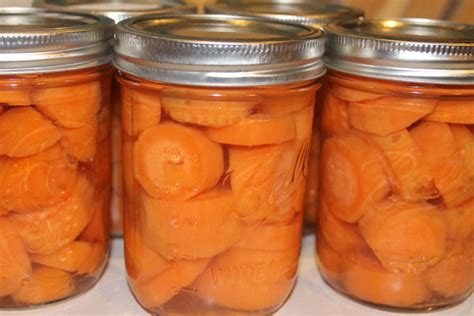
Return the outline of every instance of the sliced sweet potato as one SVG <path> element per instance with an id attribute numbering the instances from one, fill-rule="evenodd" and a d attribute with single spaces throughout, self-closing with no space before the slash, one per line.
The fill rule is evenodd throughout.
<path id="1" fill-rule="evenodd" d="M 453 208 L 450 208 L 442 211 L 442 215 L 445 222 L 447 226 L 448 238 L 456 240 L 464 240 L 474 236 L 474 199 L 473 199 Z"/>
<path id="2" fill-rule="evenodd" d="M 236 123 L 250 114 L 257 104 L 257 100 L 234 99 L 228 100 L 224 99 L 220 100 L 218 98 L 206 99 L 196 99 L 162 96 L 161 98 L 164 110 L 172 119 L 179 122 L 209 127 L 220 128 L 228 126 Z"/>
<path id="3" fill-rule="evenodd" d="M 6 219 L 2 218 L 0 222 L 0 297 L 9 295 L 19 289 L 23 282 L 29 278 L 32 272 L 31 263 L 26 249 L 21 238 L 17 234 L 10 222 Z"/>
<path id="4" fill-rule="evenodd" d="M 420 303 L 430 298 L 430 292 L 426 285 L 422 274 L 410 273 L 400 273 L 390 272 L 384 269 L 377 261 L 372 258 L 366 258 L 353 263 L 347 269 L 343 283 L 346 291 L 350 294 L 366 302 L 398 307 L 406 307 Z"/>
<path id="5" fill-rule="evenodd" d="M 22 285 L 11 297 L 15 301 L 25 304 L 42 304 L 57 301 L 68 297 L 73 294 L 74 288 L 73 282 L 71 274 L 63 270 L 42 266 L 38 266 L 34 268 L 32 276 L 30 279 L 24 281 Z"/>
<path id="6" fill-rule="evenodd" d="M 145 211 L 143 223 L 144 239 L 148 246 L 167 259 L 183 258 L 190 259 L 211 257 L 229 248 L 241 237 L 243 227 L 239 220 L 232 214 L 232 208 L 233 196 L 231 190 L 219 189 L 202 194 L 188 201 L 176 201 L 152 199 L 145 195 L 144 199 Z"/>
<path id="7" fill-rule="evenodd" d="M 198 295 L 207 301 L 211 301 L 219 305 L 243 311 L 257 311 L 278 306 L 284 301 L 290 293 L 294 283 L 298 263 L 299 247 L 295 247 L 282 251 L 262 251 L 235 247 L 216 257 L 207 268 L 192 285 Z"/>
<path id="8" fill-rule="evenodd" d="M 31 257 L 32 262 L 53 268 L 59 269 L 69 272 L 81 274 L 92 274 L 105 262 L 106 249 L 104 245 L 79 241 L 73 241 L 55 252 L 48 255 L 32 254 Z"/>
<path id="9" fill-rule="evenodd" d="M 209 263 L 211 259 L 198 259 L 196 260 L 182 260 L 173 262 L 170 267 L 160 274 L 150 279 L 143 281 L 138 281 L 130 280 L 132 290 L 140 303 L 147 308 L 157 307 L 166 303 L 181 291 L 185 287 L 191 284 L 196 278 L 206 267 Z"/>
<path id="10" fill-rule="evenodd" d="M 0 206 L 7 210 L 14 211 L 18 213 L 25 213 L 32 212 L 56 205 L 70 197 L 76 184 L 77 174 L 77 165 L 69 162 L 58 143 L 52 147 L 36 155 L 24 158 L 0 158 Z"/>
<path id="11" fill-rule="evenodd" d="M 265 220 L 273 213 L 277 212 L 281 213 L 298 211 L 294 208 L 295 197 L 302 178 L 304 179 L 303 173 L 297 168 L 298 157 L 306 158 L 308 154 L 298 154 L 295 150 L 295 143 L 290 142 L 278 145 L 264 146 L 254 148 L 240 148 L 236 147 L 229 150 L 229 171 L 231 174 L 231 185 L 235 201 L 233 206 L 237 216 L 238 216 L 247 223 L 252 224 Z"/>
<path id="12" fill-rule="evenodd" d="M 334 96 L 342 100 L 350 102 L 361 102 L 370 100 L 374 100 L 379 98 L 384 97 L 384 95 L 372 92 L 364 91 L 365 90 L 355 89 L 351 88 L 340 85 L 335 84 L 331 86 Z"/>
<path id="13" fill-rule="evenodd" d="M 324 238 L 335 251 L 348 254 L 356 252 L 361 249 L 366 248 L 367 246 L 363 238 L 359 233 L 357 225 L 346 223 L 335 217 L 332 213 L 327 203 L 321 198 L 320 204 L 318 222 L 318 227 L 319 231 Z"/>
<path id="14" fill-rule="evenodd" d="M 60 126 L 68 128 L 78 128 L 84 126 L 93 119 L 100 109 L 102 100 L 101 85 L 98 81 L 84 83 L 60 87 L 42 88 L 33 90 L 31 95 L 34 106 L 47 117 Z"/>
<path id="15" fill-rule="evenodd" d="M 339 99 L 334 96 L 332 90 L 327 90 L 324 95 L 323 100 L 323 105 L 322 109 L 321 118 L 322 134 L 329 136 L 341 135 L 347 133 L 351 128 L 349 120 L 349 111 L 348 102 Z"/>
<path id="16" fill-rule="evenodd" d="M 352 125 L 359 130 L 381 136 L 385 136 L 396 131 L 407 128 L 417 121 L 430 113 L 434 110 L 437 101 L 433 99 L 403 98 L 388 96 L 379 99 L 363 102 L 354 102 L 349 104 L 349 118 Z"/>
<path id="17" fill-rule="evenodd" d="M 379 136 L 373 135 L 372 138 L 378 148 L 382 151 L 384 156 L 387 160 L 394 174 L 394 182 L 395 190 L 404 200 L 412 202 L 420 202 L 426 200 L 434 199 L 439 197 L 439 193 L 435 185 L 433 177 L 423 159 L 422 154 L 409 133 L 405 128 L 401 130 L 385 136 Z"/>
<path id="18" fill-rule="evenodd" d="M 326 280 L 332 284 L 335 282 L 341 282 L 346 271 L 350 261 L 349 261 L 344 258 L 344 254 L 338 252 L 332 248 L 327 240 L 319 233 L 317 240 L 317 261 L 318 267 L 322 275 Z"/>
<path id="19" fill-rule="evenodd" d="M 46 255 L 51 254 L 75 240 L 91 220 L 92 215 L 91 208 L 94 196 L 93 188 L 85 177 L 81 177 L 78 181 L 73 196 L 69 199 L 57 205 L 41 211 L 25 214 L 12 214 L 9 217 L 21 237 L 22 237 L 29 252 L 37 254 L 42 254 Z"/>
<path id="20" fill-rule="evenodd" d="M 359 222 L 360 232 L 384 267 L 390 271 L 397 272 L 419 273 L 434 265 L 442 259 L 446 250 L 447 229 L 441 213 L 436 207 L 426 203 L 408 203 L 394 198 L 385 200 L 372 208 Z"/>
<path id="21" fill-rule="evenodd" d="M 64 137 L 62 140 L 62 145 L 68 153 L 76 159 L 80 161 L 85 162 L 92 160 L 96 154 L 98 145 L 98 132 L 99 128 L 97 119 L 94 118 L 84 126 L 78 128 L 70 129 L 63 128 L 62 130 Z"/>
<path id="22" fill-rule="evenodd" d="M 247 146 L 252 146 L 270 144 L 277 144 L 292 140 L 296 137 L 296 126 L 294 118 L 291 116 L 286 115 L 282 116 L 272 116 L 264 114 L 255 114 L 247 117 L 232 125 L 221 128 L 207 128 L 206 131 L 207 135 L 215 142 L 225 144 Z"/>
<path id="23" fill-rule="evenodd" d="M 444 123 L 431 122 L 425 121 L 412 128 L 410 132 L 413 139 L 422 152 L 423 158 L 433 176 L 437 188 L 441 194 L 445 203 L 449 207 L 455 206 L 467 200 L 474 195 L 474 182 L 469 173 L 463 157 L 457 146 L 455 139 L 448 124 Z"/>
<path id="24" fill-rule="evenodd" d="M 158 125 L 161 119 L 161 103 L 159 95 L 141 91 L 134 88 L 129 88 L 125 86 L 122 86 L 122 128 L 129 136 L 136 136 L 148 128 Z"/>
<path id="25" fill-rule="evenodd" d="M 426 282 L 429 288 L 438 294 L 446 298 L 460 296 L 468 293 L 474 285 L 474 257 L 466 252 L 453 252 L 446 254 L 448 255 L 425 273 Z"/>
<path id="26" fill-rule="evenodd" d="M 462 99 L 444 100 L 440 100 L 436 106 L 435 110 L 427 116 L 424 118 L 429 121 L 440 122 L 454 123 L 465 124 L 474 124 L 474 101 L 472 98 L 463 100 Z"/>
<path id="27" fill-rule="evenodd" d="M 210 140 L 200 130 L 173 123 L 163 123 L 158 126 L 150 128 L 142 133 L 134 145 L 134 164 L 133 168 L 135 176 L 148 194 L 156 198 L 186 200 L 196 195 L 215 186 L 223 174 L 224 168 L 224 159 L 222 147 Z"/>
<path id="28" fill-rule="evenodd" d="M 11 157 L 18 158 L 25 157 L 37 154 L 54 145 L 62 136 L 60 130 L 45 118 L 32 107 L 22 107 L 10 109 L 0 116 L 0 156 L 5 155 Z"/>
<path id="29" fill-rule="evenodd" d="M 274 251 L 281 251 L 299 247 L 301 239 L 302 221 L 302 216 L 299 214 L 287 223 L 281 224 L 260 224 L 253 226 L 247 228 L 242 237 L 235 245 L 235 247 L 257 250 Z"/>
<path id="30" fill-rule="evenodd" d="M 28 106 L 32 104 L 32 101 L 30 95 L 31 91 L 28 89 L 0 89 L 0 104 L 5 104 L 11 106 Z"/>
<path id="31" fill-rule="evenodd" d="M 348 134 L 341 136 L 337 136 L 329 139 L 324 143 L 321 156 L 321 196 L 326 202 L 333 215 L 342 220 L 351 223 L 357 222 L 366 212 L 371 204 L 381 200 L 389 194 L 390 190 L 390 185 L 385 175 L 383 166 L 379 159 L 377 154 L 373 148 L 359 136 L 352 134 Z"/>

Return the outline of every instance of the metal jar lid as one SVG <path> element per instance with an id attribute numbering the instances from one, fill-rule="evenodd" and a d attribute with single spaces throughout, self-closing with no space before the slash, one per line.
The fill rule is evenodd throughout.
<path id="1" fill-rule="evenodd" d="M 76 14 L 60 12 L 49 12 L 44 10 L 27 8 L 2 8 L 0 12 L 0 75 L 9 74 L 24 74 L 53 72 L 79 69 L 97 66 L 111 62 L 112 56 L 111 40 L 113 35 L 114 21 L 108 18 L 85 14 Z"/>
<path id="2" fill-rule="evenodd" d="M 112 19 L 117 23 L 123 20 L 133 17 L 148 14 L 163 14 L 186 13 L 194 13 L 197 9 L 195 5 L 186 3 L 178 0 L 35 0 L 33 3 L 34 6 L 53 10 L 64 10 L 72 12 L 78 12 L 99 15 L 104 15 Z"/>
<path id="3" fill-rule="evenodd" d="M 327 53 L 325 60 L 328 68 L 348 73 L 375 78 L 411 82 L 445 84 L 474 84 L 474 25 L 424 19 L 395 19 L 393 20 L 369 20 L 335 23 L 326 27 L 327 35 Z"/>
<path id="4" fill-rule="evenodd" d="M 298 23 L 315 26 L 321 26 L 331 22 L 351 20 L 361 18 L 364 14 L 362 10 L 340 5 L 325 3 L 312 0 L 226 0 L 228 1 L 205 5 L 205 9 L 207 13 L 220 14 L 235 14 L 249 16 L 258 16 L 283 21 Z"/>
<path id="5" fill-rule="evenodd" d="M 301 81 L 316 78 L 323 75 L 325 70 L 322 60 L 324 49 L 324 37 L 321 31 L 304 25 L 280 22 L 257 18 L 232 15 L 176 15 L 172 16 L 143 16 L 123 21 L 117 25 L 115 53 L 115 66 L 123 71 L 143 78 L 170 83 L 195 85 L 234 86 L 268 85 Z"/>

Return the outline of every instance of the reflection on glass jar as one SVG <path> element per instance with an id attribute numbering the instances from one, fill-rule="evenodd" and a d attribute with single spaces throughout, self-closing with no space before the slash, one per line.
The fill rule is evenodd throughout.
<path id="1" fill-rule="evenodd" d="M 324 278 L 334 288 L 354 298 L 377 305 L 415 310 L 425 310 L 452 305 L 468 297 L 474 285 L 474 127 L 474 76 L 469 79 L 457 77 L 455 72 L 449 72 L 450 54 L 447 58 L 441 70 L 429 64 L 421 67 L 433 67 L 431 76 L 438 70 L 439 78 L 421 78 L 423 71 L 414 72 L 411 79 L 406 72 L 399 76 L 386 69 L 383 79 L 370 78 L 364 67 L 357 68 L 360 75 L 345 74 L 353 65 L 338 63 L 344 57 L 335 57 L 339 48 L 330 37 L 329 66 L 339 67 L 339 71 L 330 71 L 324 91 L 322 112 L 321 187 L 319 226 L 317 249 L 319 265 Z M 417 24 L 423 29 L 430 22 L 399 21 L 390 32 L 410 32 L 410 27 Z M 372 31 L 381 25 L 379 21 L 367 21 L 358 25 L 370 40 Z M 444 26 L 439 22 L 431 22 L 438 28 L 461 33 L 459 25 Z M 352 30 L 353 25 L 341 24 L 332 28 L 336 38 L 340 27 Z M 409 42 L 405 34 L 396 39 L 402 43 Z M 472 69 L 474 64 L 468 61 L 464 66 Z M 474 35 L 466 32 L 465 37 Z M 407 66 L 400 62 L 399 67 Z"/>

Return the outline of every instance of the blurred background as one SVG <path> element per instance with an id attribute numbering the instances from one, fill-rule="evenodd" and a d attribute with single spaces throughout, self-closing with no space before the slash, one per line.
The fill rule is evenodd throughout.
<path id="1" fill-rule="evenodd" d="M 336 0 L 327 2 L 342 4 L 356 7 L 362 9 L 366 12 L 366 16 L 370 18 L 382 18 L 413 17 L 443 19 L 462 22 L 474 23 L 474 0 Z M 207 3 L 215 2 L 215 0 L 187 0 L 188 2 Z M 284 1 L 288 2 L 289 0 Z"/>
<path id="2" fill-rule="evenodd" d="M 443 19 L 462 22 L 474 23 L 474 0 L 335 0 L 330 2 L 352 6 L 362 9 L 366 12 L 366 16 L 370 18 L 374 18 L 417 17 Z M 0 6 L 16 5 L 29 6 L 32 0 L 0 0 Z M 217 0 L 185 0 L 201 4 L 214 2 Z"/>

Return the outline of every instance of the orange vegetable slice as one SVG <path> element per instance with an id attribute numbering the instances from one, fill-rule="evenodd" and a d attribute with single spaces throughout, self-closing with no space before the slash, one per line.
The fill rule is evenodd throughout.
<path id="1" fill-rule="evenodd" d="M 473 133 L 474 129 L 471 129 L 465 125 L 457 124 L 450 124 L 450 128 L 456 142 L 459 151 L 464 159 L 464 162 L 466 166 L 469 176 L 474 179 L 474 135 Z"/>
<path id="2" fill-rule="evenodd" d="M 68 153 L 74 157 L 78 160 L 83 162 L 92 160 L 96 154 L 98 145 L 97 143 L 99 126 L 96 117 L 85 125 L 81 127 L 73 129 L 61 129 L 65 136 L 63 139 L 62 144 L 66 151 Z"/>
<path id="3" fill-rule="evenodd" d="M 143 281 L 143 282 L 131 280 L 132 289 L 139 302 L 144 306 L 148 308 L 157 307 L 164 304 L 170 300 L 184 288 L 191 284 L 196 278 L 206 267 L 209 263 L 211 259 L 200 259 L 196 260 L 182 260 L 173 262 L 171 266 L 162 273 L 151 279 Z"/>
<path id="4" fill-rule="evenodd" d="M 32 269 L 28 254 L 21 238 L 17 236 L 15 230 L 7 219 L 0 219 L 0 297 L 9 295 L 16 291 L 22 284 L 26 280 L 31 276 Z"/>
<path id="5" fill-rule="evenodd" d="M 85 166 L 86 168 L 86 173 L 89 178 L 98 188 L 109 189 L 111 184 L 112 176 L 112 153 L 110 140 L 108 140 L 96 145 L 98 145 L 95 155 L 89 160 Z"/>
<path id="6" fill-rule="evenodd" d="M 396 190 L 404 200 L 412 202 L 420 202 L 426 200 L 438 198 L 439 194 L 435 185 L 433 177 L 425 163 L 421 152 L 415 143 L 410 134 L 406 129 L 404 129 L 385 136 L 377 136 L 373 135 L 372 139 L 388 161 L 394 175 L 395 181 L 394 185 Z"/>
<path id="7" fill-rule="evenodd" d="M 104 245 L 91 243 L 80 241 L 74 241 L 72 242 L 53 253 L 48 255 L 32 254 L 31 258 L 32 262 L 53 268 L 60 269 L 69 272 L 81 274 L 92 274 L 104 263 L 106 252 Z"/>
<path id="8" fill-rule="evenodd" d="M 161 105 L 160 96 L 157 94 L 148 93 L 122 86 L 122 128 L 129 136 L 136 136 L 148 128 L 158 125 L 161 119 Z"/>
<path id="9" fill-rule="evenodd" d="M 78 239 L 84 241 L 91 243 L 98 243 L 106 246 L 108 242 L 109 230 L 110 191 L 107 189 L 96 194 L 96 197 L 91 203 L 90 209 L 92 210 L 91 220 L 81 233 Z"/>
<path id="10" fill-rule="evenodd" d="M 102 100 L 101 86 L 99 81 L 91 82 L 61 87 L 44 88 L 33 90 L 31 94 L 34 106 L 47 117 L 60 126 L 68 128 L 76 128 L 84 126 L 93 119 L 100 109 Z"/>
<path id="11" fill-rule="evenodd" d="M 326 202 L 333 215 L 342 220 L 351 223 L 357 222 L 366 212 L 371 204 L 381 200 L 389 194 L 390 190 L 390 186 L 384 171 L 383 165 L 380 161 L 377 154 L 374 149 L 359 136 L 351 134 L 341 136 L 337 136 L 329 139 L 324 143 L 321 156 L 321 191 L 322 197 Z"/>
<path id="12" fill-rule="evenodd" d="M 61 300 L 73 294 L 74 289 L 73 280 L 71 274 L 62 270 L 49 267 L 38 266 L 33 271 L 32 277 L 29 279 L 24 281 L 20 289 L 11 296 L 13 300 L 26 304 L 41 304 Z"/>
<path id="13" fill-rule="evenodd" d="M 216 98 L 211 100 L 201 99 L 179 98 L 166 96 L 162 96 L 163 107 L 166 113 L 174 120 L 182 123 L 195 124 L 201 126 L 220 128 L 234 124 L 251 114 L 257 103 L 255 100 L 238 100 L 234 98 L 231 100 L 219 100 Z"/>
<path id="14" fill-rule="evenodd" d="M 350 294 L 358 298 L 367 302 L 399 307 L 406 307 L 420 303 L 426 300 L 430 297 L 430 292 L 425 283 L 422 274 L 410 273 L 398 273 L 386 271 L 375 259 L 361 257 L 361 261 L 352 263 L 346 271 L 343 283 L 346 291 Z"/>
<path id="15" fill-rule="evenodd" d="M 0 155 L 6 155 L 10 157 L 18 158 L 25 157 L 37 154 L 54 145 L 62 136 L 60 130 L 56 127 L 39 113 L 30 107 L 14 108 L 7 111 L 0 116 Z"/>
<path id="16" fill-rule="evenodd" d="M 339 283 L 343 278 L 345 272 L 346 272 L 349 262 L 349 261 L 345 259 L 343 254 L 339 253 L 331 247 L 329 243 L 322 235 L 318 235 L 317 242 L 317 261 L 318 267 L 321 272 L 322 276 L 329 282 L 333 285 L 334 281 L 335 282 Z"/>
<path id="17" fill-rule="evenodd" d="M 30 90 L 28 89 L 0 89 L 0 104 L 5 104 L 11 106 L 28 106 L 32 104 L 32 101 L 30 95 Z"/>
<path id="18" fill-rule="evenodd" d="M 252 146 L 270 144 L 277 144 L 292 140 L 296 137 L 296 126 L 294 118 L 288 115 L 282 116 L 272 116 L 264 114 L 255 114 L 247 117 L 232 125 L 221 128 L 207 128 L 206 131 L 207 135 L 215 142 L 225 144 L 247 146 Z"/>
<path id="19" fill-rule="evenodd" d="M 282 251 L 263 251 L 236 247 L 231 249 L 215 258 L 208 267 L 191 286 L 199 296 L 218 305 L 243 311 L 256 311 L 279 306 L 290 293 L 294 283 L 298 263 L 299 247 L 295 247 Z"/>
<path id="20" fill-rule="evenodd" d="M 474 137 L 470 130 L 467 126 L 460 124 L 450 124 L 449 126 L 450 128 L 457 145 L 461 151 L 463 147 L 470 142 L 474 141 Z"/>
<path id="21" fill-rule="evenodd" d="M 128 225 L 125 229 L 124 242 L 125 240 L 125 260 L 128 276 L 135 281 L 141 281 L 148 280 L 166 271 L 174 262 L 167 260 L 149 247 L 144 243 L 143 236 L 137 232 L 135 227 Z"/>
<path id="22" fill-rule="evenodd" d="M 294 207 L 295 198 L 301 179 L 304 179 L 302 172 L 296 169 L 298 154 L 295 150 L 295 144 L 291 142 L 284 144 L 276 145 L 263 146 L 255 148 L 247 148 L 237 147 L 229 149 L 229 171 L 231 175 L 231 185 L 235 200 L 234 205 L 234 209 L 238 217 L 248 224 L 254 224 L 265 220 L 273 213 L 288 213 L 297 211 Z M 290 218 L 294 215 L 290 214 Z"/>
<path id="23" fill-rule="evenodd" d="M 448 209 L 442 211 L 443 218 L 447 226 L 448 236 L 449 239 L 464 240 L 474 236 L 474 198 L 456 207 Z"/>
<path id="24" fill-rule="evenodd" d="M 57 204 L 65 200 L 70 197 L 76 184 L 77 174 L 76 165 L 68 161 L 58 144 L 36 155 L 24 158 L 15 159 L 13 158 L 0 158 L 0 206 L 7 210 L 12 210 L 19 213 L 25 213 L 37 211 Z"/>
<path id="25" fill-rule="evenodd" d="M 361 233 L 377 257 L 386 269 L 395 272 L 399 271 L 417 273 L 421 272 L 440 261 L 445 254 L 446 246 L 447 229 L 441 213 L 436 207 L 426 203 L 409 203 L 394 199 L 389 199 L 380 203 L 364 216 L 359 223 Z"/>
<path id="26" fill-rule="evenodd" d="M 46 255 L 51 254 L 75 240 L 83 230 L 90 222 L 92 215 L 90 208 L 93 202 L 94 195 L 93 188 L 86 178 L 82 177 L 78 181 L 77 186 L 72 197 L 64 202 L 43 211 L 25 214 L 13 214 L 9 217 L 20 235 L 22 237 L 29 252 L 33 253 Z"/>
<path id="27" fill-rule="evenodd" d="M 314 106 L 315 102 L 315 97 L 314 90 L 311 89 L 302 93 L 299 91 L 296 93 L 288 94 L 284 96 L 280 95 L 276 96 L 270 96 L 264 99 L 262 103 L 258 105 L 257 109 L 256 109 L 258 113 L 273 115 L 278 115 L 287 114 L 299 111 L 306 107 L 310 107 Z"/>
<path id="28" fill-rule="evenodd" d="M 134 145 L 134 173 L 140 183 L 147 193 L 155 198 L 185 200 L 215 186 L 223 174 L 224 168 L 224 160 L 222 147 L 208 139 L 204 133 L 197 129 L 173 123 L 164 123 L 158 126 L 150 128 L 141 134 Z"/>
<path id="29" fill-rule="evenodd" d="M 474 104 L 472 103 L 472 99 L 460 100 L 440 100 L 436 106 L 435 110 L 424 118 L 429 121 L 442 122 L 452 123 L 467 124 L 474 124 Z"/>
<path id="30" fill-rule="evenodd" d="M 342 100 L 350 102 L 361 102 L 370 100 L 374 100 L 385 96 L 381 94 L 351 88 L 335 84 L 333 84 L 332 89 L 334 96 Z"/>
<path id="31" fill-rule="evenodd" d="M 275 251 L 281 251 L 294 248 L 298 248 L 300 246 L 302 226 L 302 215 L 297 215 L 292 220 L 287 223 L 281 224 L 259 224 L 254 226 L 248 227 L 240 240 L 234 245 L 237 247 L 256 250 Z"/>
<path id="32" fill-rule="evenodd" d="M 426 282 L 429 288 L 441 296 L 448 298 L 466 294 L 471 290 L 474 284 L 474 258 L 465 252 L 461 252 L 457 253 L 450 253 L 437 264 L 427 271 L 425 275 Z"/>
<path id="33" fill-rule="evenodd" d="M 349 109 L 348 102 L 339 99 L 335 97 L 331 90 L 327 90 L 324 95 L 322 103 L 323 103 L 322 111 L 321 116 L 321 121 L 322 131 L 324 135 L 330 136 L 341 135 L 347 133 L 351 128 L 349 120 Z"/>
<path id="34" fill-rule="evenodd" d="M 363 102 L 358 102 L 350 103 L 349 110 L 349 116 L 352 126 L 364 132 L 375 134 L 381 136 L 385 136 L 389 134 L 406 128 L 433 111 L 437 101 L 432 99 L 403 98 L 387 96 L 379 99 Z"/>
<path id="35" fill-rule="evenodd" d="M 414 141 L 421 150 L 424 160 L 433 176 L 437 188 L 441 194 L 445 203 L 449 207 L 455 206 L 467 200 L 474 195 L 474 183 L 470 176 L 464 159 L 461 153 L 458 149 L 455 139 L 448 124 L 444 123 L 431 122 L 425 121 L 412 128 L 410 132 Z"/>
<path id="36" fill-rule="evenodd" d="M 119 135 L 121 134 L 121 119 L 115 115 L 112 115 L 111 110 L 109 106 L 102 106 L 99 111 L 97 115 L 98 127 L 99 127 L 98 131 L 98 135 L 99 143 L 109 138 L 111 131 Z"/>
<path id="37" fill-rule="evenodd" d="M 240 222 L 232 213 L 233 196 L 231 191 L 218 189 L 202 194 L 188 201 L 181 201 L 159 200 L 144 196 L 145 212 L 143 224 L 144 239 L 148 246 L 167 259 L 181 258 L 190 259 L 211 257 L 231 247 L 242 235 L 242 226 Z"/>
<path id="38" fill-rule="evenodd" d="M 335 251 L 348 254 L 357 252 L 361 249 L 366 248 L 367 246 L 363 238 L 359 233 L 357 225 L 347 223 L 340 220 L 333 215 L 327 203 L 322 199 L 320 202 L 318 228 L 321 234 L 324 238 Z"/>

